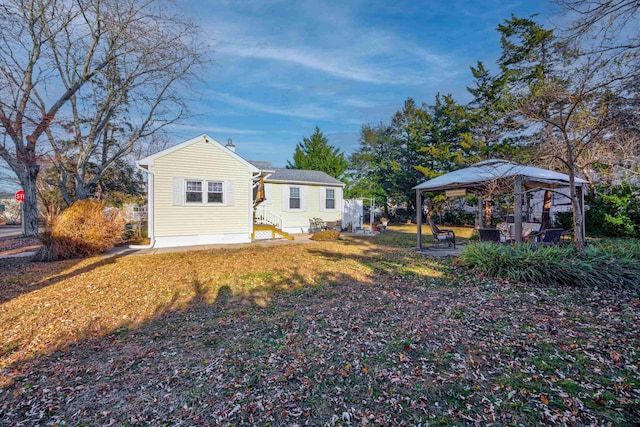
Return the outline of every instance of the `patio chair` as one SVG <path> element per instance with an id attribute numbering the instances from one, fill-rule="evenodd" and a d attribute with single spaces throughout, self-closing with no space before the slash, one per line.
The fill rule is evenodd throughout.
<path id="1" fill-rule="evenodd" d="M 494 242 L 501 243 L 501 230 L 497 229 L 481 228 L 479 230 L 480 242 Z"/>
<path id="2" fill-rule="evenodd" d="M 564 229 L 560 228 L 554 228 L 550 229 L 546 229 L 541 231 L 535 235 L 533 243 L 534 246 L 540 245 L 543 246 L 548 246 L 555 245 L 559 244 L 564 231 Z"/>
<path id="3" fill-rule="evenodd" d="M 310 218 L 309 221 L 310 226 L 309 227 L 311 233 L 313 233 L 321 231 L 325 229 L 327 229 L 323 220 L 319 218 Z"/>
<path id="4" fill-rule="evenodd" d="M 437 247 L 441 242 L 446 242 L 449 248 L 452 244 L 454 249 L 456 248 L 455 235 L 454 230 L 439 229 L 432 220 L 431 217 L 427 217 L 435 242 L 433 247 Z"/>

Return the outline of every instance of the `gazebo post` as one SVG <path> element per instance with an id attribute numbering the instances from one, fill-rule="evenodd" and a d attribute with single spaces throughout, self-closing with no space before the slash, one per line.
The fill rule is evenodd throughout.
<path id="1" fill-rule="evenodd" d="M 523 232 L 522 223 L 522 191 L 523 177 L 519 175 L 515 177 L 514 184 L 514 210 L 515 242 L 520 244 L 522 241 L 522 230 Z"/>
<path id="2" fill-rule="evenodd" d="M 417 248 L 422 249 L 422 204 L 423 204 L 422 193 L 420 189 L 416 189 L 416 207 L 417 213 L 416 211 L 417 219 Z"/>
<path id="3" fill-rule="evenodd" d="M 478 218 L 477 222 L 478 226 L 478 229 L 483 228 L 484 228 L 484 222 L 483 217 L 484 219 L 483 210 L 483 199 L 481 195 L 479 195 L 478 198 Z"/>

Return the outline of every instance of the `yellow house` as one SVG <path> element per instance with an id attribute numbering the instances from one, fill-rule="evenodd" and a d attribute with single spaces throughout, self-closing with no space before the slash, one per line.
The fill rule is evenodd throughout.
<path id="1" fill-rule="evenodd" d="M 267 162 L 249 162 L 235 153 L 233 144 L 222 145 L 207 135 L 202 135 L 137 161 L 138 166 L 148 174 L 148 227 L 151 244 L 155 247 L 165 247 L 229 243 L 242 243 L 261 238 L 290 237 L 288 233 L 308 233 L 315 217 L 327 222 L 341 221 L 342 211 L 342 197 L 344 184 L 323 172 L 272 168 Z"/>

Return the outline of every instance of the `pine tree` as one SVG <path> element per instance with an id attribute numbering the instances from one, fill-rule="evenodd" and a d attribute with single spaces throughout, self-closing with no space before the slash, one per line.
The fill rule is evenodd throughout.
<path id="1" fill-rule="evenodd" d="M 287 169 L 298 169 L 322 171 L 335 178 L 339 179 L 349 167 L 349 163 L 344 154 L 338 148 L 333 146 L 328 143 L 328 139 L 322 133 L 317 125 L 313 134 L 309 138 L 304 137 L 302 142 L 297 144 L 293 157 L 293 162 L 287 162 Z"/>

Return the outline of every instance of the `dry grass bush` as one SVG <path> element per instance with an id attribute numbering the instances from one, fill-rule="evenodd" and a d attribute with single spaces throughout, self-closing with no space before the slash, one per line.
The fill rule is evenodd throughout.
<path id="1" fill-rule="evenodd" d="M 340 235 L 338 231 L 330 230 L 325 230 L 314 233 L 310 238 L 311 240 L 318 241 L 323 241 L 334 240 L 338 239 Z"/>
<path id="2" fill-rule="evenodd" d="M 39 261 L 51 261 L 95 255 L 112 248 L 121 237 L 124 230 L 124 221 L 118 216 L 110 212 L 104 212 L 104 206 L 102 202 L 94 200 L 82 200 L 74 203 L 70 207 L 54 218 L 52 226 L 41 235 L 43 245 L 34 258 Z"/>
<path id="3" fill-rule="evenodd" d="M 594 288 L 615 288 L 640 289 L 640 245 L 632 240 L 593 242 L 587 247 L 585 257 L 580 259 L 572 247 L 553 246 L 536 248 L 525 244 L 519 246 L 501 245 L 486 242 L 482 242 L 467 246 L 461 252 L 460 263 L 478 273 L 515 282 L 524 282 L 547 285 L 564 285 Z"/>

